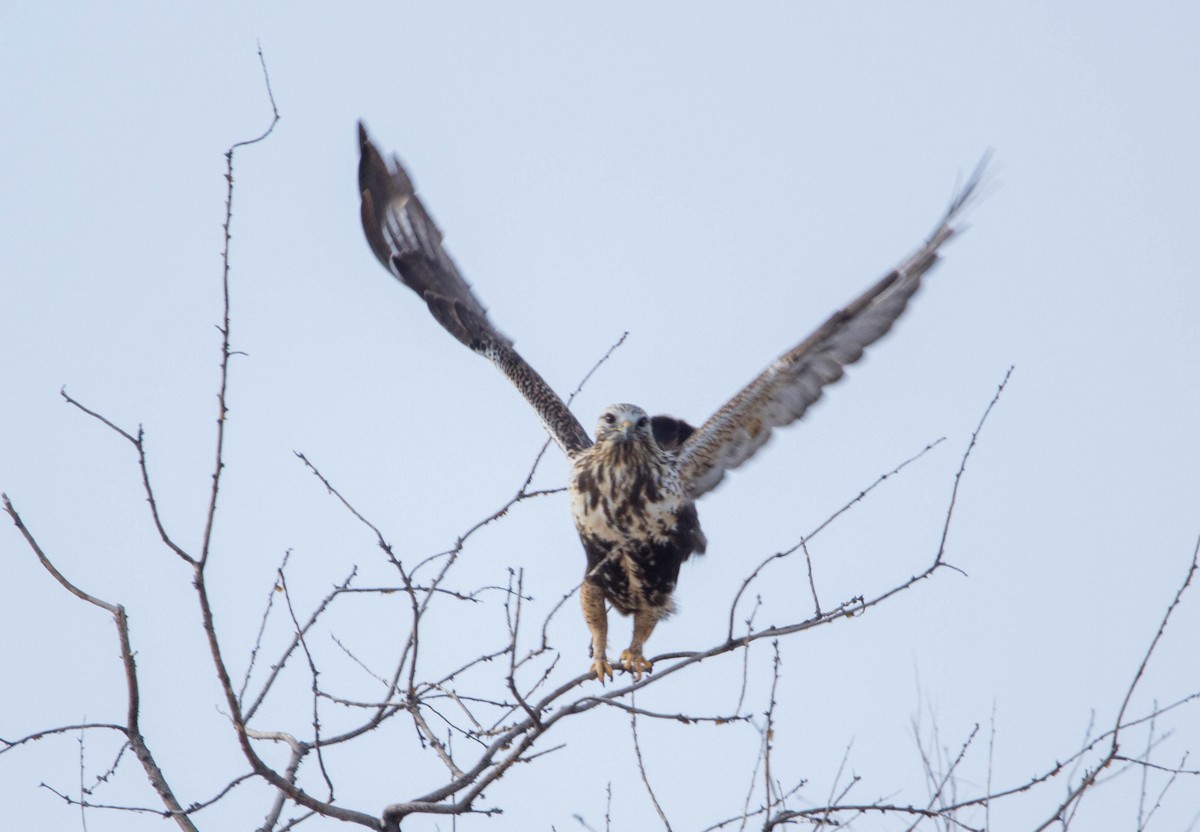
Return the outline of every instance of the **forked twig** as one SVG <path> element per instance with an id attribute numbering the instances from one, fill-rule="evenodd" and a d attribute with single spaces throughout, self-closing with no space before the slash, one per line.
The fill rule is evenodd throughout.
<path id="1" fill-rule="evenodd" d="M 122 730 L 142 766 L 151 785 L 158 794 L 169 814 L 185 832 L 194 832 L 195 827 L 185 812 L 154 758 L 140 730 L 140 692 L 136 664 L 131 643 L 127 617 L 123 606 L 107 602 L 86 592 L 67 579 L 53 564 L 24 522 L 6 494 L 0 494 L 4 508 L 44 568 L 69 592 L 79 598 L 108 612 L 113 618 L 119 639 L 121 660 L 125 670 L 127 693 L 127 705 L 126 724 Z"/>

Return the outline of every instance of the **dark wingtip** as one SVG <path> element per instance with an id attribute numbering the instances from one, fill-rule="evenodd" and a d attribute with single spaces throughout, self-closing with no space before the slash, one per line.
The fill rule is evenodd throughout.
<path id="1" fill-rule="evenodd" d="M 361 201 L 360 206 L 360 217 L 365 236 L 372 251 L 380 262 L 388 268 L 390 252 L 382 233 L 383 212 L 387 201 L 389 173 L 382 157 L 369 139 L 364 122 L 360 120 L 358 126 L 360 153 L 358 172 L 358 181 Z"/>
<path id="2" fill-rule="evenodd" d="M 387 167 L 382 156 L 372 143 L 366 130 L 364 123 L 360 120 L 358 124 L 360 155 L 358 177 L 360 192 L 374 188 L 380 190 L 384 188 L 389 177 Z"/>
<path id="3" fill-rule="evenodd" d="M 397 159 L 390 166 L 369 137 L 364 122 L 360 120 L 358 124 L 360 155 L 358 170 L 358 183 L 361 200 L 360 215 L 366 238 L 372 250 L 383 265 L 390 268 L 391 251 L 382 233 L 391 201 L 398 196 L 413 194 L 412 183 Z"/>

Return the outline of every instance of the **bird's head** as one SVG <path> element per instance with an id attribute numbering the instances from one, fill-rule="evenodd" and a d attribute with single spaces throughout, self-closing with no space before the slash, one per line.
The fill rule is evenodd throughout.
<path id="1" fill-rule="evenodd" d="M 612 404 L 603 411 L 598 421 L 596 432 L 596 442 L 600 444 L 614 442 L 623 444 L 632 441 L 644 444 L 653 444 L 653 437 L 650 420 L 644 410 L 632 404 Z"/>

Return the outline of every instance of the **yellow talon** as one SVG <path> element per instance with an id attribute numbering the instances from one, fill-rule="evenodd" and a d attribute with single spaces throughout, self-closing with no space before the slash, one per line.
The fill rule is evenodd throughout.
<path id="1" fill-rule="evenodd" d="M 625 670 L 633 675 L 635 682 L 640 681 L 643 673 L 651 673 L 653 670 L 653 664 L 642 655 L 640 651 L 635 653 L 628 649 L 622 652 L 620 659 L 620 663 Z"/>
<path id="2" fill-rule="evenodd" d="M 593 660 L 591 667 L 591 671 L 603 685 L 606 677 L 611 680 L 613 677 L 613 670 L 605 656 L 599 656 Z"/>

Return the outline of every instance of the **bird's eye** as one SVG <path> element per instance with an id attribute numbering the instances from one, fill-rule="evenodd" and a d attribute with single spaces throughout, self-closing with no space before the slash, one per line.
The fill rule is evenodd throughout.
<path id="1" fill-rule="evenodd" d="M 643 416 L 638 420 L 637 425 L 638 428 L 644 428 L 648 423 L 647 417 Z"/>
<path id="2" fill-rule="evenodd" d="M 610 425 L 615 424 L 616 418 L 614 414 L 610 412 L 603 415 L 603 420 L 605 423 Z"/>

